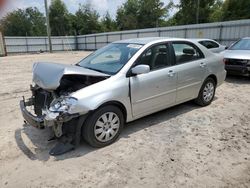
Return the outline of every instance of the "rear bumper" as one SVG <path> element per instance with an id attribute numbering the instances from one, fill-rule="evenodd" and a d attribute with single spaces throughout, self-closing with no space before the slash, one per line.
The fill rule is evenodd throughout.
<path id="1" fill-rule="evenodd" d="M 44 127 L 44 121 L 43 117 L 39 117 L 35 116 L 28 111 L 26 107 L 26 102 L 23 100 L 21 100 L 20 103 L 20 107 L 22 114 L 23 117 L 26 122 L 30 125 L 39 129 L 43 129 Z"/>
<path id="2" fill-rule="evenodd" d="M 227 72 L 224 68 L 223 71 L 218 72 L 220 73 L 217 73 L 216 77 L 217 75 L 217 86 L 220 86 L 225 80 Z"/>
<path id="3" fill-rule="evenodd" d="M 250 74 L 250 66 L 234 65 L 225 65 L 225 69 L 226 69 L 228 74 L 235 75 L 240 75 L 249 76 Z"/>

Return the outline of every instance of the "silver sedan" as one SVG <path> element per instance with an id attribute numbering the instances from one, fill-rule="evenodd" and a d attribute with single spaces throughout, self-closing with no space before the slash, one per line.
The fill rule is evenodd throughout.
<path id="1" fill-rule="evenodd" d="M 224 56 L 225 68 L 226 69 L 228 74 L 237 75 L 250 76 L 250 37 L 245 37 L 232 44 L 229 48 L 221 53 Z"/>
<path id="2" fill-rule="evenodd" d="M 198 104 L 202 106 L 210 105 L 214 97 L 216 88 L 223 83 L 226 75 L 222 56 L 214 54 L 197 42 L 193 40 L 166 38 L 141 38 L 120 41 L 112 43 L 96 51 L 75 65 L 67 65 L 48 63 L 36 63 L 33 68 L 33 80 L 35 84 L 31 88 L 33 96 L 27 100 L 21 100 L 20 105 L 23 116 L 27 123 L 38 128 L 51 127 L 54 132 L 55 138 L 59 138 L 59 143 L 49 153 L 55 155 L 61 154 L 74 148 L 79 142 L 81 137 L 91 145 L 95 147 L 102 147 L 113 143 L 118 137 L 122 130 L 124 123 L 129 122 L 153 113 L 187 101 L 194 100 Z M 27 106 L 34 106 L 34 112 L 32 113 L 27 110 Z"/>

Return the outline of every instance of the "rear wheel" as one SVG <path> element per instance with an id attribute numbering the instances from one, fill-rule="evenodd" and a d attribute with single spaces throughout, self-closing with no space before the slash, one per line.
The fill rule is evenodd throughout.
<path id="1" fill-rule="evenodd" d="M 115 106 L 111 105 L 110 105 L 99 108 L 92 114 L 91 114 L 84 124 L 83 130 L 82 134 L 84 138 L 91 146 L 96 147 L 103 147 L 108 145 L 114 142 L 118 137 L 119 136 L 124 124 L 124 119 L 123 114 L 119 108 Z"/>
<path id="2" fill-rule="evenodd" d="M 204 82 L 201 88 L 198 96 L 195 100 L 196 103 L 201 106 L 205 106 L 209 105 L 212 101 L 214 97 L 216 88 L 215 80 L 212 78 L 207 78 Z"/>

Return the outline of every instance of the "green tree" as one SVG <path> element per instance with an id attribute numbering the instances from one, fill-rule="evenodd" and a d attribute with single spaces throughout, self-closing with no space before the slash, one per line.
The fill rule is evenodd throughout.
<path id="1" fill-rule="evenodd" d="M 69 19 L 69 14 L 65 4 L 60 0 L 52 0 L 51 4 L 49 8 L 49 13 L 51 30 L 51 34 L 55 36 L 61 36 L 68 35 L 69 33 L 70 28 Z"/>
<path id="2" fill-rule="evenodd" d="M 128 0 L 119 8 L 118 9 L 116 15 L 116 20 L 119 31 L 120 30 L 136 29 L 139 28 L 138 18 L 139 16 L 139 9 L 140 5 L 139 4 L 139 0 Z"/>
<path id="3" fill-rule="evenodd" d="M 31 35 L 34 36 L 39 36 L 46 35 L 46 25 L 45 27 L 46 20 L 44 16 L 36 7 L 34 8 L 29 7 L 29 8 L 26 9 L 26 15 L 30 24 L 31 24 Z"/>
<path id="4" fill-rule="evenodd" d="M 97 33 L 101 31 L 101 26 L 99 20 L 99 14 L 92 8 L 91 8 L 90 4 L 84 4 L 86 5 L 81 5 L 75 15 L 76 17 L 77 23 L 76 21 L 75 29 L 77 32 L 77 34 L 88 34 Z"/>
<path id="5" fill-rule="evenodd" d="M 159 0 L 140 0 L 139 3 L 139 14 L 138 18 L 139 28 L 147 28 L 158 27 L 164 25 L 164 23 L 168 15 L 168 11 L 166 7 L 165 5 L 164 7 L 164 3 Z"/>
<path id="6" fill-rule="evenodd" d="M 101 21 L 102 31 L 104 32 L 108 32 L 117 30 L 117 26 L 115 20 L 112 19 L 108 11 L 104 17 L 103 17 Z"/>
<path id="7" fill-rule="evenodd" d="M 250 17 L 250 1 L 248 0 L 225 0 L 222 10 L 223 10 L 222 19 L 226 21 L 229 20 L 247 19 L 249 19 Z"/>
<path id="8" fill-rule="evenodd" d="M 76 15 L 74 14 L 70 14 L 72 13 L 68 14 L 69 26 L 69 32 L 68 30 L 69 35 L 77 35 L 78 33 L 78 28 L 77 30 L 78 25 L 78 21 Z"/>
<path id="9" fill-rule="evenodd" d="M 133 29 L 144 28 L 150 28 L 154 27 L 165 26 L 167 23 L 167 19 L 169 15 L 169 10 L 173 7 L 173 3 L 171 0 L 169 4 L 165 6 L 163 2 L 160 0 L 127 0 L 117 11 L 116 19 L 117 23 L 118 29 L 123 30 Z"/>
<path id="10" fill-rule="evenodd" d="M 19 9 L 7 14 L 0 22 L 1 24 L 1 28 L 6 36 L 39 36 L 46 35 L 46 31 L 45 18 L 43 14 L 36 8 L 29 7 L 29 8 L 23 10 Z"/>
<path id="11" fill-rule="evenodd" d="M 216 22 L 223 21 L 223 0 L 217 0 L 213 6 L 212 6 L 210 15 L 209 16 L 209 22 Z"/>
<path id="12" fill-rule="evenodd" d="M 173 19 L 175 20 L 174 22 L 178 25 L 192 24 L 196 23 L 196 14 L 199 9 L 199 16 L 198 22 L 200 23 L 204 23 L 209 22 L 209 17 L 212 11 L 212 8 L 215 2 L 215 0 L 200 0 L 199 8 L 198 10 L 198 1 L 196 0 L 180 0 L 180 2 L 178 6 L 177 6 L 179 10 L 178 11 L 174 16 Z"/>

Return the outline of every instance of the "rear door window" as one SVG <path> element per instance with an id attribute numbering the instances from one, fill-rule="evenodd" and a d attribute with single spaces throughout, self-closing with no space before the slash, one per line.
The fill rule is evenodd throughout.
<path id="1" fill-rule="evenodd" d="M 173 42 L 172 45 L 174 50 L 175 56 L 176 64 L 180 64 L 188 62 L 197 60 L 203 58 L 204 56 L 199 48 L 193 44 L 186 42 Z"/>

